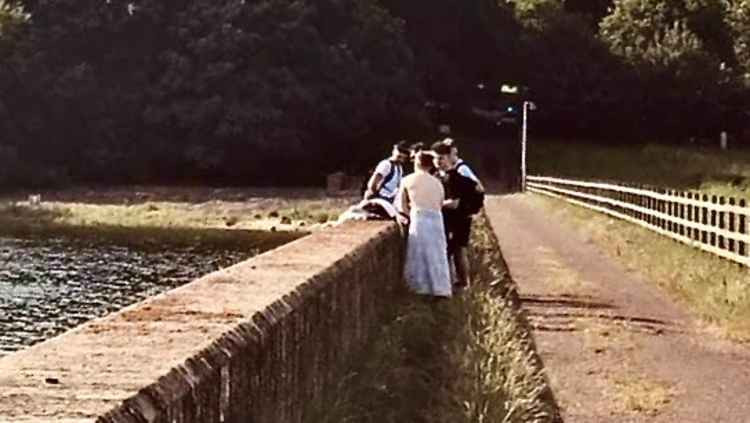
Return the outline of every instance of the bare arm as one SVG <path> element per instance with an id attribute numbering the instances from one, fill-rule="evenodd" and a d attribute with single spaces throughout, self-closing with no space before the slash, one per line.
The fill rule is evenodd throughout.
<path id="1" fill-rule="evenodd" d="M 384 176 L 378 173 L 374 173 L 370 179 L 367 185 L 367 190 L 366 194 L 377 194 L 381 186 Z"/>
<path id="2" fill-rule="evenodd" d="M 408 191 L 405 188 L 403 184 L 400 189 L 401 191 L 401 209 L 404 213 L 408 215 L 410 212 L 410 200 L 408 195 Z"/>
<path id="3" fill-rule="evenodd" d="M 459 199 L 447 199 L 443 201 L 443 207 L 449 209 L 457 209 L 459 205 Z"/>

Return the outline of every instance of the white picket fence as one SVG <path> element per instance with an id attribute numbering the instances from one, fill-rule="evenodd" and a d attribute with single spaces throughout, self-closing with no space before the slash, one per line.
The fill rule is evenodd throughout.
<path id="1" fill-rule="evenodd" d="M 528 191 L 557 198 L 634 223 L 681 242 L 746 266 L 750 266 L 748 222 L 750 215 L 750 211 L 744 199 L 740 199 L 711 196 L 701 193 L 676 191 L 636 185 L 597 182 L 538 176 L 528 176 L 526 185 Z"/>

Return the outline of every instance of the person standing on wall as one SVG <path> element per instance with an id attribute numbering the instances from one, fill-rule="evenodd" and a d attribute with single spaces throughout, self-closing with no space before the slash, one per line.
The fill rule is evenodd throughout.
<path id="1" fill-rule="evenodd" d="M 401 181 L 404 175 L 404 165 L 409 161 L 411 152 L 405 141 L 402 141 L 393 146 L 391 157 L 379 162 L 373 173 L 368 180 L 364 194 L 364 199 L 368 200 L 378 198 L 385 200 L 393 204 L 398 192 Z"/>

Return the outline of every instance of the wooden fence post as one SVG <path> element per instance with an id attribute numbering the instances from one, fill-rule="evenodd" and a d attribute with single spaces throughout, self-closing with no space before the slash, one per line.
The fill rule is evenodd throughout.
<path id="1" fill-rule="evenodd" d="M 747 234 L 747 216 L 745 212 L 739 215 L 739 222 L 738 232 L 742 234 Z M 747 247 L 745 241 L 740 241 L 738 244 L 739 250 L 739 254 L 744 257 L 748 256 L 747 255 Z M 739 206 L 746 210 L 746 199 L 739 199 Z"/>
<path id="2" fill-rule="evenodd" d="M 734 211 L 730 211 L 728 215 L 728 231 L 733 234 L 736 233 L 736 220 L 737 216 Z M 736 253 L 737 249 L 735 248 L 736 244 L 734 238 L 730 238 L 728 241 L 728 248 L 730 252 Z M 730 206 L 734 207 L 736 205 L 736 201 L 734 197 L 730 197 L 728 201 Z"/>
<path id="3" fill-rule="evenodd" d="M 647 199 L 646 203 L 646 207 L 649 211 L 653 211 L 653 198 L 649 196 Z M 654 219 L 652 215 L 648 213 L 646 220 L 650 225 L 653 225 Z"/>
<path id="4" fill-rule="evenodd" d="M 708 207 L 701 207 L 701 212 L 702 216 L 701 221 L 702 224 L 708 226 Z M 706 230 L 702 228 L 701 233 L 701 243 L 708 244 L 708 234 Z M 703 203 L 708 203 L 709 199 L 708 195 L 703 194 L 702 199 Z"/>
<path id="5" fill-rule="evenodd" d="M 690 204 L 688 204 L 688 215 L 687 219 L 689 223 L 694 221 L 693 212 L 693 206 L 692 202 L 693 198 L 693 193 L 691 192 L 687 192 L 689 193 L 685 193 Z M 693 239 L 693 228 L 692 226 L 688 226 L 688 232 L 687 234 L 688 238 Z"/>
<path id="6" fill-rule="evenodd" d="M 673 190 L 673 218 L 680 218 L 680 210 L 681 204 L 679 201 L 680 195 L 680 191 Z M 681 228 L 681 224 L 676 221 L 673 225 L 675 235 L 676 234 L 680 234 Z"/>
<path id="7" fill-rule="evenodd" d="M 624 193 L 625 198 L 624 201 L 624 202 L 628 204 L 632 204 L 632 194 L 630 193 Z M 625 212 L 626 215 L 632 217 L 634 213 L 633 212 L 629 207 Z"/>
<path id="8" fill-rule="evenodd" d="M 710 218 L 710 228 L 716 228 L 717 224 L 717 213 L 715 209 L 711 209 Z M 716 246 L 717 242 L 716 232 L 711 231 L 710 236 L 710 246 Z M 716 206 L 717 203 L 717 196 L 712 194 L 711 199 L 711 203 Z"/>
<path id="9" fill-rule="evenodd" d="M 686 208 L 684 202 L 679 203 L 679 218 L 683 220 L 684 222 L 686 215 Z M 686 234 L 686 229 L 685 224 L 681 222 L 679 225 L 679 231 L 680 235 L 685 236 Z M 681 191 L 679 194 L 680 199 L 683 200 L 685 199 L 685 192 Z"/>
<path id="10" fill-rule="evenodd" d="M 726 218 L 726 214 L 723 210 L 718 213 L 718 223 L 719 229 L 726 229 L 726 224 L 725 220 Z M 725 237 L 720 233 L 718 237 L 718 243 L 720 249 L 726 249 Z M 726 204 L 726 198 L 720 195 L 719 199 L 719 203 L 722 207 Z"/>
<path id="11" fill-rule="evenodd" d="M 633 205 L 636 206 L 640 206 L 643 199 L 641 195 L 642 194 L 633 194 Z M 644 214 L 639 211 L 637 211 L 633 213 L 634 217 L 639 220 L 643 219 L 643 215 Z M 632 187 L 640 189 L 641 188 L 641 184 L 633 184 Z"/>
<path id="12" fill-rule="evenodd" d="M 660 210 L 662 214 L 666 214 L 667 212 L 667 207 L 668 203 L 667 200 L 661 200 L 661 205 Z M 667 225 L 667 219 L 663 217 L 662 216 L 660 226 L 662 229 L 666 229 Z M 659 190 L 662 195 L 666 195 L 667 190 L 663 189 Z"/>
<path id="13" fill-rule="evenodd" d="M 670 218 L 668 222 L 668 231 L 672 232 L 676 232 L 676 226 L 672 219 L 675 215 L 675 204 L 672 198 L 676 195 L 674 190 L 667 190 L 668 200 L 668 214 Z"/>

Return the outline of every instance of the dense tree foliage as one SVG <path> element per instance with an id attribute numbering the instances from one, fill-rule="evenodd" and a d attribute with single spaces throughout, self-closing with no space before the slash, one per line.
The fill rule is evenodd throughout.
<path id="1" fill-rule="evenodd" d="M 734 0 L 729 3 L 729 9 L 726 21 L 731 29 L 731 33 L 733 40 L 733 46 L 739 69 L 743 73 L 743 77 L 746 81 L 750 75 L 750 3 L 745 0 Z"/>
<path id="2" fill-rule="evenodd" d="M 520 27 L 509 5 L 492 0 L 419 0 L 413 1 L 381 0 L 392 13 L 405 21 L 409 45 L 414 53 L 422 87 L 430 98 L 457 103 L 466 103 L 472 89 L 477 83 L 520 78 L 517 61 L 519 50 Z"/>
<path id="3" fill-rule="evenodd" d="M 636 109 L 636 97 L 632 88 L 635 84 L 634 77 L 629 73 L 630 69 L 613 55 L 608 48 L 592 31 L 585 15 L 564 13 L 554 8 L 544 6 L 527 15 L 530 25 L 524 39 L 526 56 L 523 61 L 526 65 L 525 80 L 532 89 L 533 100 L 540 105 L 534 117 L 538 131 L 542 131 L 552 136 L 585 136 L 597 139 L 623 138 L 633 133 L 635 124 L 632 120 Z"/>
<path id="4" fill-rule="evenodd" d="M 738 137 L 746 127 L 750 82 L 750 6 L 746 0 L 257 0 L 188 0 L 176 3 L 153 0 L 0 0 L 0 187 L 73 181 L 234 183 L 249 184 L 314 182 L 333 169 L 359 170 L 382 153 L 386 145 L 401 136 L 429 134 L 433 126 L 423 105 L 428 100 L 450 103 L 457 114 L 471 109 L 479 82 L 489 87 L 489 96 L 502 83 L 519 83 L 540 107 L 534 118 L 537 132 L 610 141 L 657 139 L 678 142 L 701 136 L 714 137 L 722 129 Z"/>
<path id="5" fill-rule="evenodd" d="M 417 86 L 411 50 L 403 39 L 403 24 L 370 0 L 327 0 L 305 1 L 271 0 L 248 2 L 241 0 L 167 2 L 148 0 L 133 2 L 118 0 L 28 0 L 26 6 L 32 17 L 29 38 L 33 46 L 23 65 L 24 121 L 15 122 L 23 134 L 17 142 L 22 158 L 57 170 L 59 176 L 106 181 L 198 180 L 243 183 L 272 183 L 288 177 L 318 176 L 345 161 L 356 143 L 372 140 L 373 134 L 392 135 L 382 129 L 421 124 L 421 93 Z M 281 162 L 298 174 L 285 176 Z"/>
<path id="6" fill-rule="evenodd" d="M 638 76 L 640 121 L 663 139 L 683 139 L 693 136 L 709 136 L 733 125 L 729 120 L 733 106 L 730 101 L 735 93 L 736 74 L 733 68 L 736 63 L 732 40 L 731 29 L 726 20 L 727 12 L 725 4 L 716 0 L 618 0 L 612 13 L 601 22 L 601 37 L 610 47 L 613 52 L 626 60 Z"/>

